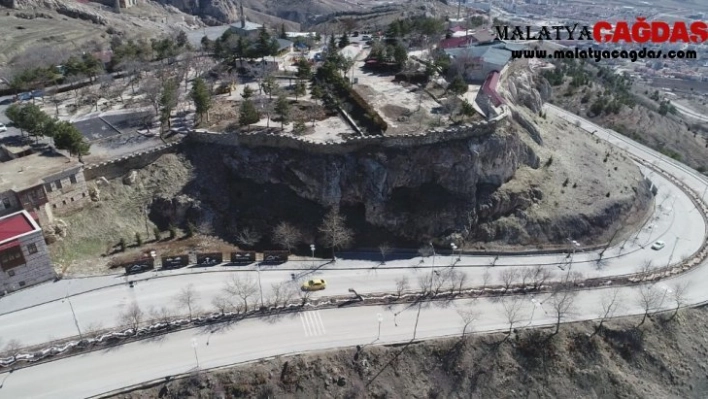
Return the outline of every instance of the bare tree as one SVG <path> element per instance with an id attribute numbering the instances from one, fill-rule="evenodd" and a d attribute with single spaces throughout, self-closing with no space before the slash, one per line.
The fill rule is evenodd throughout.
<path id="1" fill-rule="evenodd" d="M 462 292 L 465 287 L 467 282 L 468 276 L 467 274 L 458 270 L 454 270 L 452 276 L 453 288 L 458 291 L 457 292 L 458 294 L 462 294 Z"/>
<path id="2" fill-rule="evenodd" d="M 501 276 L 505 292 L 509 290 L 511 286 L 515 284 L 518 277 L 518 269 L 509 268 L 502 271 Z"/>
<path id="3" fill-rule="evenodd" d="M 230 280 L 226 282 L 226 286 L 223 288 L 225 293 L 240 300 L 243 305 L 244 311 L 248 313 L 249 300 L 259 291 L 256 283 L 250 275 L 244 275 L 243 277 L 238 274 L 233 274 Z"/>
<path id="4" fill-rule="evenodd" d="M 247 247 L 251 247 L 257 244 L 261 240 L 262 236 L 260 233 L 255 230 L 248 227 L 246 227 L 240 230 L 237 230 L 235 238 L 238 243 Z"/>
<path id="5" fill-rule="evenodd" d="M 199 300 L 200 296 L 193 284 L 189 284 L 185 287 L 183 287 L 181 291 L 176 295 L 175 300 L 178 304 L 182 306 L 187 308 L 189 313 L 189 319 L 192 320 L 193 311 L 197 301 Z"/>
<path id="6" fill-rule="evenodd" d="M 119 315 L 119 325 L 126 326 L 132 330 L 135 335 L 143 321 L 143 312 L 137 303 L 133 302 L 124 312 Z"/>
<path id="7" fill-rule="evenodd" d="M 16 339 L 10 339 L 4 346 L 2 350 L 2 352 L 0 352 L 1 357 L 11 356 L 17 354 L 17 353 L 22 347 L 22 345 L 20 341 Z"/>
<path id="8" fill-rule="evenodd" d="M 224 315 L 232 309 L 233 309 L 233 305 L 229 299 L 229 296 L 225 294 L 219 294 L 212 299 L 211 303 L 217 310 L 220 314 Z"/>
<path id="9" fill-rule="evenodd" d="M 387 243 L 382 243 L 378 248 L 380 253 L 382 257 L 382 261 L 381 264 L 385 264 L 386 260 L 386 256 L 391 253 L 392 249 L 390 245 Z"/>
<path id="10" fill-rule="evenodd" d="M 545 284 L 547 280 L 551 278 L 552 272 L 546 268 L 542 265 L 537 265 L 534 267 L 525 271 L 528 273 L 528 277 L 529 281 L 532 285 L 532 290 L 538 290 Z"/>
<path id="11" fill-rule="evenodd" d="M 305 306 L 309 301 L 312 294 L 312 291 L 306 290 L 299 290 L 299 296 L 301 304 L 301 306 Z"/>
<path id="12" fill-rule="evenodd" d="M 641 284 L 637 288 L 637 296 L 636 300 L 638 305 L 643 309 L 643 317 L 637 327 L 642 326 L 650 313 L 662 305 L 664 297 L 659 292 L 650 285 Z"/>
<path id="13" fill-rule="evenodd" d="M 165 306 L 160 307 L 151 309 L 150 314 L 151 319 L 160 323 L 166 324 L 168 325 L 172 322 L 174 318 L 174 314 L 171 309 Z"/>
<path id="14" fill-rule="evenodd" d="M 59 106 L 64 100 L 62 96 L 60 94 L 57 86 L 54 86 L 46 93 L 49 100 L 55 107 L 55 117 L 58 117 L 59 113 Z"/>
<path id="15" fill-rule="evenodd" d="M 490 268 L 486 268 L 484 273 L 482 277 L 482 288 L 486 288 L 488 285 L 491 278 L 491 273 L 489 269 Z"/>
<path id="16" fill-rule="evenodd" d="M 673 301 L 675 302 L 676 306 L 672 315 L 669 319 L 669 321 L 674 320 L 678 313 L 681 307 L 685 305 L 687 301 L 686 297 L 689 284 L 689 282 L 682 283 L 678 282 L 672 286 L 671 295 Z"/>
<path id="17" fill-rule="evenodd" d="M 101 322 L 92 322 L 92 323 L 85 327 L 84 330 L 84 336 L 89 337 L 97 337 L 98 335 L 104 328 Z"/>
<path id="18" fill-rule="evenodd" d="M 275 284 L 275 283 L 271 285 L 271 296 L 269 299 L 270 304 L 274 307 L 285 306 L 290 303 L 295 295 L 292 285 L 284 283 Z"/>
<path id="19" fill-rule="evenodd" d="M 609 295 L 603 295 L 601 302 L 602 310 L 599 316 L 600 320 L 597 326 L 593 332 L 590 337 L 594 336 L 600 332 L 602 328 L 604 323 L 609 319 L 613 317 L 616 310 L 619 304 L 618 299 L 619 289 L 615 288 L 609 292 Z"/>
<path id="20" fill-rule="evenodd" d="M 459 309 L 457 312 L 462 319 L 464 324 L 463 327 L 461 338 L 463 338 L 469 333 L 471 329 L 471 325 L 476 321 L 480 314 L 478 310 L 474 309 L 474 301 L 471 301 L 468 306 L 463 309 Z"/>
<path id="21" fill-rule="evenodd" d="M 65 81 L 70 84 L 70 87 L 74 94 L 75 106 L 78 106 L 81 95 L 81 89 L 82 87 L 81 82 L 87 78 L 83 75 L 77 74 L 78 75 L 73 75 L 66 77 Z"/>
<path id="22" fill-rule="evenodd" d="M 655 268 L 652 263 L 652 260 L 645 260 L 639 267 L 637 270 L 636 274 L 637 274 L 640 280 L 644 280 L 648 278 L 654 272 Z"/>
<path id="23" fill-rule="evenodd" d="M 273 233 L 273 241 L 279 245 L 286 250 L 291 251 L 301 242 L 303 237 L 302 233 L 299 229 L 292 225 L 286 222 L 281 222 L 274 228 Z"/>
<path id="24" fill-rule="evenodd" d="M 157 79 L 153 77 L 149 77 L 141 82 L 140 88 L 145 97 L 147 103 L 151 105 L 154 110 L 156 115 L 158 115 L 160 111 L 160 100 L 162 92 L 162 83 Z"/>
<path id="25" fill-rule="evenodd" d="M 509 325 L 508 335 L 505 340 L 512 334 L 514 327 L 522 320 L 521 311 L 523 303 L 520 298 L 516 297 L 504 297 L 501 301 L 503 313 Z"/>
<path id="26" fill-rule="evenodd" d="M 334 206 L 325 217 L 319 229 L 322 239 L 326 246 L 332 248 L 332 254 L 333 260 L 336 259 L 335 254 L 335 250 L 351 245 L 354 239 L 354 232 L 345 226 L 346 218 L 340 214 L 339 209 Z"/>
<path id="27" fill-rule="evenodd" d="M 554 333 L 551 335 L 558 335 L 560 324 L 570 316 L 574 309 L 574 301 L 578 292 L 561 288 L 553 293 L 549 299 L 556 321 Z"/>
<path id="28" fill-rule="evenodd" d="M 409 281 L 408 277 L 404 275 L 405 276 L 403 276 L 396 280 L 396 289 L 397 297 L 399 298 L 401 297 L 403 292 L 409 289 Z"/>

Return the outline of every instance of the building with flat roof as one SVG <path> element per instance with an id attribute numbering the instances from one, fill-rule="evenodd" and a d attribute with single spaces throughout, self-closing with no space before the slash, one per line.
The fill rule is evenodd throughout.
<path id="1" fill-rule="evenodd" d="M 62 212 L 79 207 L 87 201 L 88 191 L 83 172 L 83 164 L 73 159 L 65 157 L 51 148 L 46 148 L 33 152 L 23 151 L 21 156 L 15 158 L 9 157 L 0 157 L 6 161 L 0 163 L 0 217 L 24 209 L 37 217 L 41 223 L 52 222 L 55 212 Z M 5 147 L 0 144 L 0 152 L 5 152 Z"/>
<path id="2" fill-rule="evenodd" d="M 56 275 L 52 266 L 47 247 L 41 228 L 27 211 L 23 210 L 0 218 L 0 294 L 6 294 L 13 291 L 54 279 Z"/>

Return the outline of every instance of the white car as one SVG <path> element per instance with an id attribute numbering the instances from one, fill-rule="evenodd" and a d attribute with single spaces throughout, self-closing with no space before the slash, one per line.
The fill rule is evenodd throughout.
<path id="1" fill-rule="evenodd" d="M 5 132 L 7 131 L 7 127 L 2 123 L 0 123 L 0 132 Z"/>
<path id="2" fill-rule="evenodd" d="M 662 241 L 657 241 L 650 247 L 654 250 L 660 250 L 665 247 L 665 243 Z"/>

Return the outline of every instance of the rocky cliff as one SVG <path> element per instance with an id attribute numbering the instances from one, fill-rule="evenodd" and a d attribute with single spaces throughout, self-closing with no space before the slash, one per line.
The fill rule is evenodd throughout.
<path id="1" fill-rule="evenodd" d="M 412 241 L 437 238 L 456 233 L 467 237 L 480 218 L 491 219 L 528 205 L 531 201 L 515 201 L 503 204 L 494 203 L 492 196 L 495 190 L 511 179 L 521 165 L 531 168 L 539 168 L 539 157 L 521 140 L 509 124 L 503 124 L 494 134 L 409 148 L 369 148 L 340 155 L 311 153 L 290 149 L 276 149 L 261 147 L 221 147 L 217 150 L 213 145 L 194 146 L 190 151 L 193 163 L 214 172 L 219 168 L 232 180 L 246 180 L 261 186 L 277 188 L 288 192 L 293 196 L 324 208 L 335 206 L 361 210 L 360 215 L 367 224 Z M 201 188 L 211 192 L 208 196 L 202 195 L 202 202 L 207 196 L 214 206 L 224 211 L 234 205 L 253 192 L 253 187 L 234 200 L 234 192 L 222 184 L 206 182 Z M 229 199 L 228 206 L 218 198 Z"/>

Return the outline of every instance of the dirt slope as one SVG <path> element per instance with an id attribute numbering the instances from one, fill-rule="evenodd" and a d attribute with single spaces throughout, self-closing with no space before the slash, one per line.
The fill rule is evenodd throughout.
<path id="1" fill-rule="evenodd" d="M 649 319 L 638 329 L 636 318 L 613 321 L 597 336 L 589 338 L 595 326 L 590 322 L 562 327 L 559 335 L 548 339 L 551 331 L 524 331 L 504 342 L 503 334 L 433 341 L 411 345 L 402 351 L 402 347 L 368 347 L 282 358 L 209 373 L 196 374 L 147 389 L 114 396 L 123 399 L 169 398 L 550 398 L 704 398 L 708 393 L 708 380 L 706 372 L 708 365 L 708 331 L 703 327 L 708 319 L 708 309 L 703 308 L 683 311 L 676 320 L 668 321 L 669 315 Z"/>

